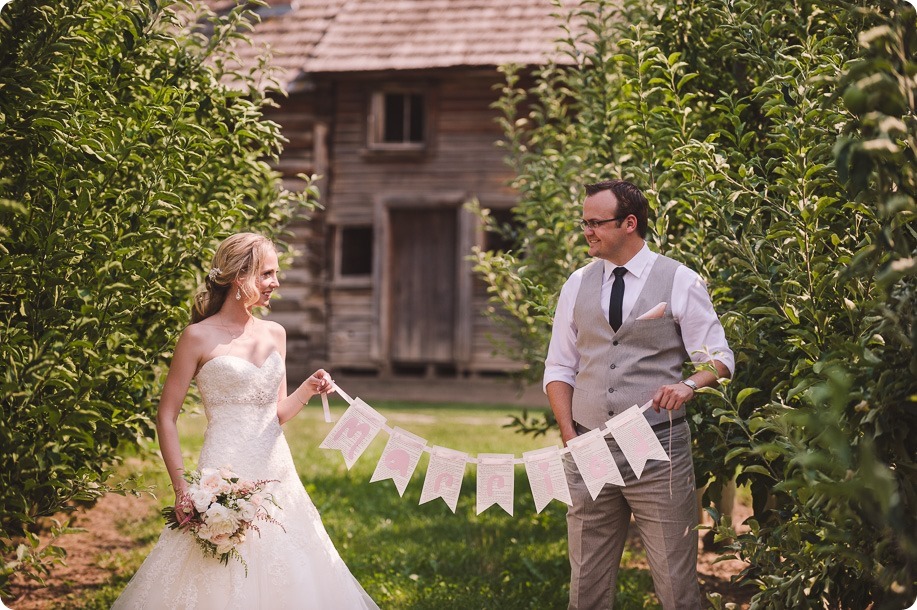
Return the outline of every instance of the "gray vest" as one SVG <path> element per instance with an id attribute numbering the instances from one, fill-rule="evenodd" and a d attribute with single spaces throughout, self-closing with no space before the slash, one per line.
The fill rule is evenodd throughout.
<path id="1" fill-rule="evenodd" d="M 576 375 L 572 407 L 574 421 L 589 429 L 597 428 L 613 416 L 635 405 L 641 406 L 651 399 L 661 385 L 675 383 L 682 379 L 682 370 L 688 356 L 681 337 L 680 329 L 671 312 L 672 288 L 675 272 L 681 264 L 660 254 L 649 270 L 647 280 L 630 314 L 615 334 L 600 305 L 604 260 L 597 260 L 586 266 L 573 311 L 573 318 L 578 330 L 576 344 L 580 357 L 579 369 Z M 668 303 L 663 317 L 651 320 L 635 320 L 662 301 Z M 644 413 L 650 425 L 668 421 L 668 414 L 662 409 L 658 414 L 651 408 Z M 671 413 L 673 418 L 684 415 L 683 408 Z"/>

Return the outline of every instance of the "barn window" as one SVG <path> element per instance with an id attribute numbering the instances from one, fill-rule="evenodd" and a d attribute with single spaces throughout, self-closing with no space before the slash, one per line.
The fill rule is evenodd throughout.
<path id="1" fill-rule="evenodd" d="M 372 275 L 373 251 L 373 228 L 369 226 L 339 226 L 337 233 L 336 246 L 337 278 L 342 279 L 367 279 Z"/>
<path id="2" fill-rule="evenodd" d="M 375 93 L 372 98 L 370 143 L 372 147 L 380 149 L 394 149 L 399 150 L 423 148 L 426 141 L 427 121 L 426 98 L 421 91 L 381 91 Z"/>
<path id="3" fill-rule="evenodd" d="M 490 215 L 496 223 L 504 231 L 486 231 L 484 237 L 484 250 L 492 252 L 497 251 L 507 252 L 518 248 L 518 235 L 523 228 L 523 225 L 515 216 L 512 209 L 490 209 Z"/>

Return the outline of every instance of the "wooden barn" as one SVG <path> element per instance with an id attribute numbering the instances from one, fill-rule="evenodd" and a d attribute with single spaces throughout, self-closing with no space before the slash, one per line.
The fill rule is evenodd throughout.
<path id="1" fill-rule="evenodd" d="M 492 105 L 504 80 L 497 67 L 509 63 L 536 67 L 555 51 L 554 40 L 562 34 L 550 0 L 295 0 L 259 9 L 263 21 L 254 30 L 255 48 L 270 47 L 273 64 L 285 70 L 282 81 L 287 94 L 269 114 L 289 141 L 278 166 L 290 188 L 300 188 L 296 174 L 319 174 L 322 210 L 294 227 L 298 258 L 286 274 L 272 317 L 288 329 L 290 376 L 322 365 L 341 377 L 367 376 L 383 379 L 476 379 L 505 375 L 519 365 L 496 353 L 490 336 L 500 332 L 486 314 L 487 302 L 484 284 L 474 276 L 468 256 L 473 246 L 492 247 L 477 218 L 463 206 L 472 199 L 506 217 L 516 198 L 508 183 L 512 175 L 497 142 L 502 136 Z M 254 51 L 241 49 L 243 61 L 252 61 Z"/>

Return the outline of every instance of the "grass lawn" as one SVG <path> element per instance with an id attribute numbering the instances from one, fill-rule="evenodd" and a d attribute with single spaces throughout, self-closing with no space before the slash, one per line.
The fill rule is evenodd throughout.
<path id="1" fill-rule="evenodd" d="M 516 466 L 514 514 L 512 518 L 496 505 L 475 516 L 475 467 L 468 465 L 455 515 L 441 499 L 418 505 L 429 455 L 423 456 L 402 498 L 391 481 L 369 482 L 389 435 L 381 432 L 349 472 L 340 452 L 318 448 L 333 424 L 324 423 L 317 401 L 284 427 L 301 478 L 339 552 L 362 585 L 382 609 L 549 609 L 566 607 L 569 571 L 566 555 L 565 505 L 554 500 L 538 515 L 523 466 Z M 554 438 L 531 438 L 502 428 L 516 408 L 452 404 L 432 406 L 397 403 L 369 403 L 388 418 L 387 425 L 398 426 L 426 439 L 429 443 L 475 454 L 484 453 L 521 453 L 560 442 Z M 127 516 L 118 526 L 140 545 L 136 551 L 99 558 L 113 573 L 111 585 L 94 593 L 91 599 L 71 600 L 59 608 L 108 608 L 157 539 L 162 524 L 157 509 L 173 500 L 160 459 L 155 454 L 127 459 L 128 470 L 142 473 L 145 484 L 156 486 L 158 501 L 148 507 L 148 514 Z M 657 607 L 648 572 L 623 568 L 619 574 L 617 608 Z M 202 414 L 185 414 L 178 420 L 188 467 L 192 465 L 200 449 L 206 422 Z M 345 403 L 331 403 L 335 420 L 343 414 Z"/>

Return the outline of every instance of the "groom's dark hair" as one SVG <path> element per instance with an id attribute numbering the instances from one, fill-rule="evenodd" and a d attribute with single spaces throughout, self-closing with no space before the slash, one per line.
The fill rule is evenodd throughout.
<path id="1" fill-rule="evenodd" d="M 646 197 L 638 187 L 632 183 L 624 180 L 609 180 L 585 185 L 586 196 L 592 196 L 602 191 L 608 190 L 613 193 L 617 201 L 617 216 L 633 215 L 637 220 L 637 230 L 640 237 L 645 239 L 648 227 L 648 203 Z"/>

